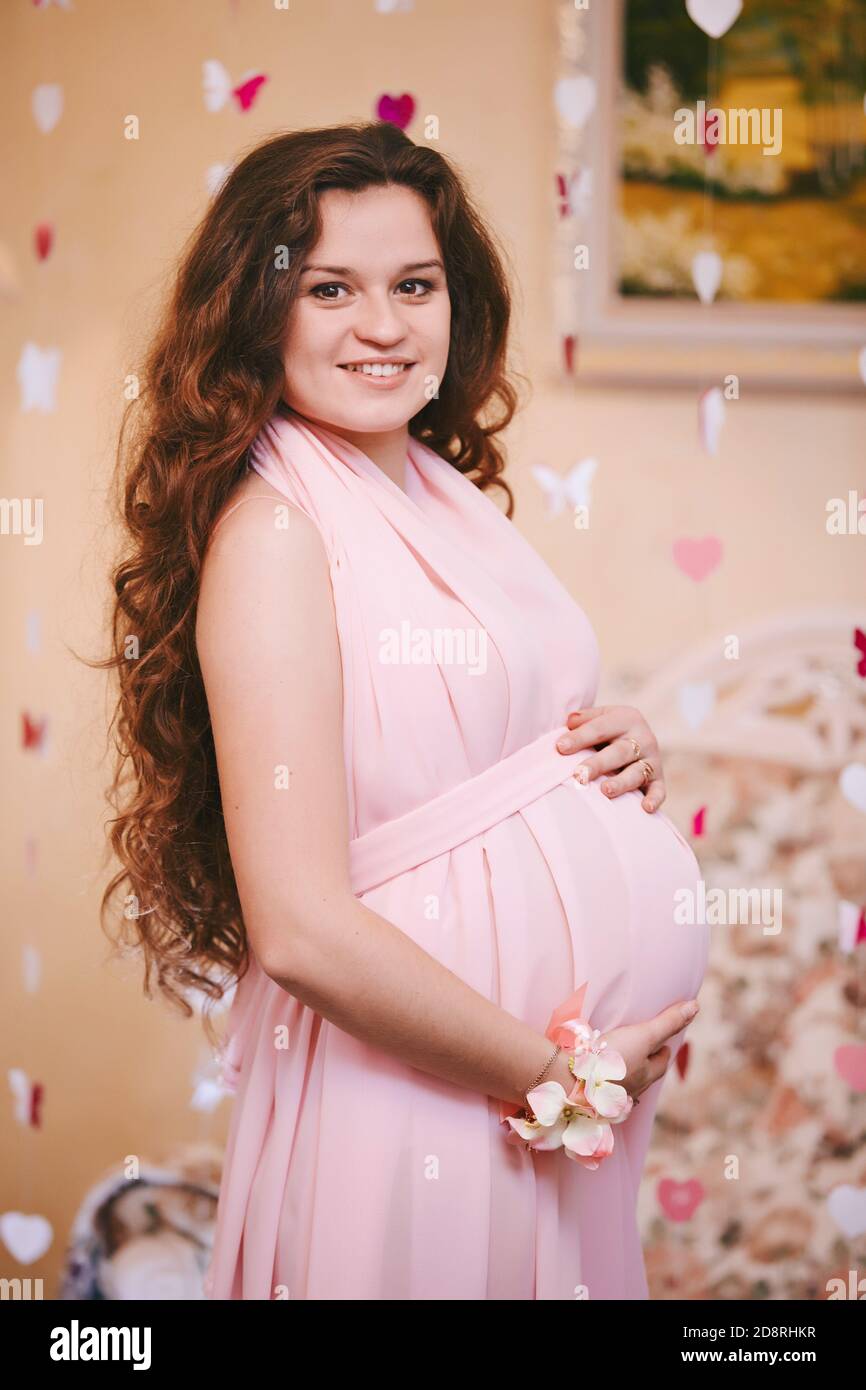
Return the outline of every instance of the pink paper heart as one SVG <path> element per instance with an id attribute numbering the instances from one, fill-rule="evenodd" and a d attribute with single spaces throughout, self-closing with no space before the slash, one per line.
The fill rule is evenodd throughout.
<path id="1" fill-rule="evenodd" d="M 678 568 L 689 577 L 697 582 L 702 581 L 718 567 L 722 557 L 722 542 L 717 536 L 708 536 L 701 538 L 680 538 L 673 544 L 673 559 Z"/>
<path id="2" fill-rule="evenodd" d="M 414 98 L 406 92 L 399 97 L 395 98 L 387 94 L 380 96 L 376 105 L 376 114 L 380 120 L 392 123 L 404 131 L 411 121 L 415 111 L 416 104 Z"/>
<path id="3" fill-rule="evenodd" d="M 849 1044 L 838 1047 L 834 1053 L 834 1065 L 837 1073 L 854 1091 L 866 1092 L 866 1044 Z"/>
<path id="4" fill-rule="evenodd" d="M 670 1219 L 676 1221 L 689 1220 L 704 1199 L 705 1192 L 701 1183 L 695 1178 L 682 1183 L 672 1179 L 661 1179 L 658 1184 L 657 1195 L 659 1203 L 665 1215 Z"/>

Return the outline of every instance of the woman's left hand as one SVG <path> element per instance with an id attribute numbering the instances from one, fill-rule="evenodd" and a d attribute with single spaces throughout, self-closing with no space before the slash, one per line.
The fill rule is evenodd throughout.
<path id="1" fill-rule="evenodd" d="M 644 792 L 643 809 L 648 812 L 654 811 L 666 798 L 658 743 L 647 722 L 636 708 L 628 706 L 604 706 L 585 709 L 569 714 L 566 723 L 571 733 L 563 737 L 556 745 L 564 755 L 582 748 L 604 745 L 592 756 L 581 763 L 581 773 L 585 768 L 588 776 L 579 778 L 588 782 L 601 773 L 617 772 L 601 783 L 601 790 L 611 798 L 633 788 Z"/>

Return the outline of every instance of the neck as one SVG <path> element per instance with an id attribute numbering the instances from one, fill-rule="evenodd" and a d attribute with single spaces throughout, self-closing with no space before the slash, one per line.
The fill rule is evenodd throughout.
<path id="1" fill-rule="evenodd" d="M 405 491 L 409 433 L 407 424 L 398 429 L 379 433 L 348 430 L 324 420 L 313 423 L 320 423 L 323 427 L 355 447 L 363 453 L 401 489 Z"/>

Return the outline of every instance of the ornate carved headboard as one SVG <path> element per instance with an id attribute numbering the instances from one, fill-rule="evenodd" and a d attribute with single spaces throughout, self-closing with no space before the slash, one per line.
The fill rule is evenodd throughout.
<path id="1" fill-rule="evenodd" d="M 858 675 L 854 629 L 866 630 L 866 611 L 835 605 L 791 608 L 741 627 L 734 635 L 715 634 L 645 682 L 628 700 L 638 706 L 654 730 L 664 753 L 691 752 L 757 758 L 815 772 L 837 771 L 854 759 L 866 757 L 866 679 Z M 725 653 L 738 643 L 737 657 Z"/>

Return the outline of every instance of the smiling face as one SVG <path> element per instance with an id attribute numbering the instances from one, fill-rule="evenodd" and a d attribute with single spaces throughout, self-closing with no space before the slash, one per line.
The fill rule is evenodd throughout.
<path id="1" fill-rule="evenodd" d="M 405 436 L 408 421 L 424 407 L 443 378 L 448 356 L 451 310 L 442 254 L 431 224 L 428 206 L 421 196 L 403 186 L 372 187 L 357 193 L 332 188 L 321 195 L 322 234 L 316 246 L 305 257 L 284 343 L 285 401 L 296 412 L 335 430 L 380 437 L 396 432 Z"/>

